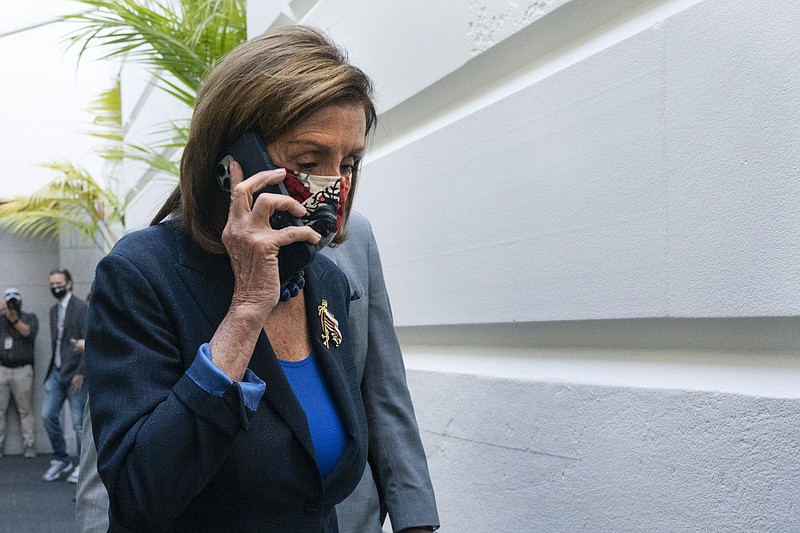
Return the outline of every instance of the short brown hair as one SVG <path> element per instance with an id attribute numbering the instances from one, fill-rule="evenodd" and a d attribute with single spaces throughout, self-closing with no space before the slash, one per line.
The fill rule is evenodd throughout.
<path id="1" fill-rule="evenodd" d="M 365 73 L 348 62 L 346 53 L 319 30 L 303 26 L 287 26 L 271 30 L 236 47 L 208 75 L 198 92 L 187 143 L 182 156 L 180 168 L 180 182 L 152 222 L 157 223 L 170 214 L 181 214 L 183 223 L 189 234 L 203 249 L 215 253 L 226 253 L 221 238 L 229 210 L 229 196 L 218 187 L 214 174 L 217 155 L 247 130 L 259 134 L 266 144 L 273 142 L 298 122 L 316 111 L 329 105 L 350 102 L 364 105 L 367 135 L 374 127 L 377 117 L 372 96 L 372 83 Z M 345 225 L 351 209 L 358 179 L 358 169 L 354 169 L 350 191 L 345 207 Z M 333 241 L 340 242 L 347 236 L 342 229 Z"/>

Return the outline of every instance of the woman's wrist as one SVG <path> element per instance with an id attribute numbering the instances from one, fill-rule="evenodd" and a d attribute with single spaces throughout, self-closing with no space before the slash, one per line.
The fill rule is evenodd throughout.
<path id="1" fill-rule="evenodd" d="M 278 303 L 279 290 L 275 295 L 274 302 L 272 298 L 264 297 L 262 293 L 256 297 L 235 292 L 232 298 L 230 306 L 228 311 L 228 315 L 234 315 L 238 318 L 247 321 L 254 321 L 259 328 L 263 326 L 267 318 Z"/>
<path id="2" fill-rule="evenodd" d="M 235 320 L 235 323 L 247 329 L 252 328 L 259 330 L 262 328 L 274 305 L 272 306 L 260 304 L 256 304 L 238 299 L 234 299 L 231 304 L 228 310 L 227 317 Z"/>
<path id="3" fill-rule="evenodd" d="M 226 316 L 220 324 L 209 343 L 212 362 L 219 368 L 233 381 L 241 381 L 248 366 L 253 349 L 265 323 L 265 319 L 261 315 L 262 311 L 252 306 L 236 306 L 232 305 Z"/>

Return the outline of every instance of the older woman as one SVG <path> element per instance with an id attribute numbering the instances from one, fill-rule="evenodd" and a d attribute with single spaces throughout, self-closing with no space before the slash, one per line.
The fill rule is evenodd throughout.
<path id="1" fill-rule="evenodd" d="M 319 32 L 295 26 L 249 41 L 231 52 L 209 76 L 200 90 L 182 163 L 180 184 L 160 212 L 170 220 L 124 237 L 98 265 L 88 321 L 87 364 L 99 472 L 110 494 L 110 530 L 251 531 L 338 531 L 334 505 L 350 494 L 365 470 L 367 430 L 347 322 L 350 294 L 347 279 L 331 261 L 319 255 L 287 284 L 279 278 L 279 249 L 296 242 L 318 243 L 320 235 L 306 225 L 272 228 L 273 215 L 280 210 L 301 218 L 309 212 L 314 191 L 297 191 L 300 186 L 327 180 L 341 194 L 338 227 L 347 220 L 357 182 L 358 164 L 375 117 L 369 80 Z M 215 174 L 219 154 L 246 132 L 256 132 L 279 169 L 260 172 L 245 180 L 238 163 L 230 162 L 230 194 L 219 187 Z M 286 179 L 294 196 L 259 192 Z"/>

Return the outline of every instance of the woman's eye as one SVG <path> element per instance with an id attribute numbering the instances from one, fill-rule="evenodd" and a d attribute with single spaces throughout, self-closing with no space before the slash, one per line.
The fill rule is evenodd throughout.
<path id="1" fill-rule="evenodd" d="M 355 161 L 351 163 L 343 163 L 340 167 L 340 172 L 342 176 L 351 177 L 354 172 L 358 167 L 359 161 Z"/>
<path id="2" fill-rule="evenodd" d="M 312 163 L 298 163 L 298 170 L 299 170 L 306 173 L 311 173 L 312 170 L 316 167 L 316 163 L 310 162 Z"/>

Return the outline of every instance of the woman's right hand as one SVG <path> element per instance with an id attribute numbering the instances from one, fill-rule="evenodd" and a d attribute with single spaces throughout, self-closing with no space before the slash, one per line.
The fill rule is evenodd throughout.
<path id="1" fill-rule="evenodd" d="M 288 195 L 261 193 L 253 203 L 253 195 L 267 186 L 279 183 L 285 179 L 285 169 L 280 169 L 261 172 L 244 181 L 241 168 L 236 162 L 231 162 L 231 201 L 228 219 L 222 235 L 222 240 L 230 258 L 235 280 L 235 286 L 232 305 L 260 314 L 264 319 L 279 301 L 280 287 L 278 264 L 278 252 L 280 247 L 299 241 L 306 241 L 314 245 L 321 236 L 308 226 L 291 226 L 276 230 L 271 228 L 270 219 L 276 211 L 285 211 L 298 218 L 306 214 L 306 208 Z"/>
<path id="2" fill-rule="evenodd" d="M 285 178 L 285 169 L 262 171 L 244 181 L 241 168 L 235 161 L 230 164 L 231 182 L 231 202 L 227 222 L 222 234 L 222 241 L 229 255 L 235 282 L 233 297 L 229 311 L 211 342 L 212 359 L 231 379 L 239 379 L 244 373 L 257 338 L 269 314 L 279 301 L 280 293 L 280 281 L 278 265 L 278 252 L 280 248 L 293 242 L 304 241 L 314 244 L 320 239 L 320 235 L 308 226 L 291 226 L 276 230 L 271 228 L 270 219 L 276 211 L 285 211 L 296 217 L 305 216 L 306 208 L 288 195 L 261 193 L 253 203 L 253 195 L 268 185 L 277 184 Z M 246 360 L 240 358 L 240 354 L 246 354 Z"/>

